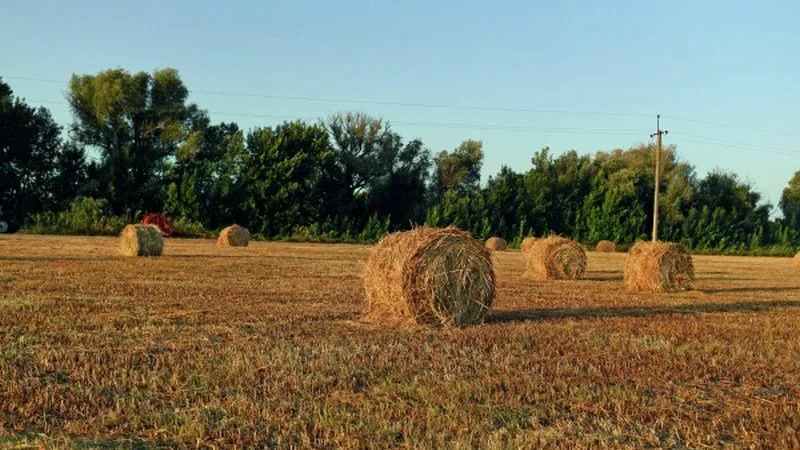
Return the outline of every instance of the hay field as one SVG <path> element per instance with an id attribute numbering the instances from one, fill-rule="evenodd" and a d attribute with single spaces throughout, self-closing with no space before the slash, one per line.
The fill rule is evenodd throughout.
<path id="1" fill-rule="evenodd" d="M 672 294 L 639 294 L 626 291 L 621 280 L 625 254 L 590 252 L 584 280 L 538 282 L 523 278 L 524 263 L 521 252 L 495 252 L 498 294 L 487 323 L 461 330 L 386 330 L 358 321 L 363 299 L 362 271 L 371 247 L 252 242 L 248 248 L 224 248 L 209 240 L 167 240 L 161 259 L 118 257 L 118 238 L 0 236 L 0 447 L 21 448 L 248 448 L 523 448 L 538 445 L 556 448 L 799 448 L 800 430 L 800 279 L 788 258 L 695 257 L 696 291 Z"/>

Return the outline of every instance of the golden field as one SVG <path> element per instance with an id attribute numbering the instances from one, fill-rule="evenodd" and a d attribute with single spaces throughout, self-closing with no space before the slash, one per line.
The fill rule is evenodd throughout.
<path id="1" fill-rule="evenodd" d="M 395 329 L 361 321 L 360 312 L 364 296 L 361 277 L 369 246 L 251 242 L 247 248 L 224 248 L 209 240 L 166 240 L 163 258 L 120 257 L 115 237 L 0 236 L 0 448 L 525 448 L 800 448 L 800 277 L 788 258 L 695 256 L 696 290 L 677 294 L 634 294 L 623 289 L 624 253 L 589 253 L 585 280 L 539 282 L 523 278 L 524 260 L 518 251 L 493 253 L 499 290 L 487 323 L 463 329 Z"/>

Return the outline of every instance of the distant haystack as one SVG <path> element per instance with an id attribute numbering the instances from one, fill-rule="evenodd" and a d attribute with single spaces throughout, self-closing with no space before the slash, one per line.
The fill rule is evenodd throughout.
<path id="1" fill-rule="evenodd" d="M 126 226 L 123 230 L 120 236 L 120 250 L 123 255 L 128 256 L 161 256 L 163 249 L 163 237 L 160 229 L 154 225 L 149 225 L 136 224 Z"/>
<path id="2" fill-rule="evenodd" d="M 240 247 L 244 246 L 244 247 L 248 246 L 250 235 L 250 233 L 248 229 L 235 224 L 223 229 L 220 234 L 218 240 L 218 244 L 223 246 Z"/>
<path id="3" fill-rule="evenodd" d="M 499 237 L 490 237 L 486 242 L 486 248 L 490 251 L 505 251 L 507 247 L 507 242 L 503 239 Z"/>
<path id="4" fill-rule="evenodd" d="M 793 257 L 793 258 L 792 262 L 795 267 L 800 267 L 800 252 Z"/>
<path id="5" fill-rule="evenodd" d="M 624 271 L 624 282 L 628 290 L 642 292 L 673 292 L 689 290 L 693 288 L 694 274 L 694 269 L 691 255 L 680 245 L 668 243 L 639 241 L 630 251 L 626 260 Z"/>
<path id="6" fill-rule="evenodd" d="M 607 240 L 602 240 L 597 243 L 596 247 L 596 251 L 599 252 L 605 252 L 612 253 L 616 251 L 616 247 L 614 242 Z"/>
<path id="7" fill-rule="evenodd" d="M 527 237 L 522 240 L 520 247 L 522 252 L 526 252 L 530 250 L 530 249 L 533 245 L 538 239 L 534 237 Z"/>
<path id="8" fill-rule="evenodd" d="M 495 294 L 494 272 L 489 252 L 477 241 L 462 231 L 455 228 L 438 229 L 419 227 L 410 231 L 393 233 L 384 237 L 374 248 L 365 268 L 364 279 L 366 295 L 365 316 L 374 322 L 394 324 L 423 324 L 443 326 L 464 326 L 482 321 L 494 300 Z"/>
<path id="9" fill-rule="evenodd" d="M 586 268 L 586 253 L 578 243 L 569 239 L 557 236 L 553 236 L 537 240 L 526 253 L 526 276 L 541 280 L 571 280 L 583 278 Z"/>

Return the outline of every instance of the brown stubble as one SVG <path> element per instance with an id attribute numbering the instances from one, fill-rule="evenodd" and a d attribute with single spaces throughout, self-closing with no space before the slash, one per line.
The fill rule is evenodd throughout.
<path id="1" fill-rule="evenodd" d="M 499 293 L 486 324 L 459 330 L 402 330 L 363 324 L 358 320 L 363 302 L 362 270 L 370 247 L 252 242 L 249 248 L 219 248 L 212 240 L 167 240 L 162 258 L 125 258 L 117 255 L 117 239 L 11 236 L 0 239 L 0 444 L 72 448 L 77 445 L 129 448 L 132 443 L 140 446 L 354 448 L 404 446 L 419 448 L 464 447 L 516 448 L 539 444 L 557 448 L 725 447 L 795 448 L 800 427 L 800 287 L 788 258 L 695 257 L 696 290 L 673 294 L 628 293 L 621 282 L 625 254 L 589 253 L 585 280 L 536 282 L 523 278 L 524 260 L 519 251 L 493 254 Z"/>

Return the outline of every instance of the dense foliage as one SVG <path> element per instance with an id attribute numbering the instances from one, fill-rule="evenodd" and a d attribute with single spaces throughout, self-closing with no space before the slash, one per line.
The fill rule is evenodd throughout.
<path id="1" fill-rule="evenodd" d="M 455 225 L 481 238 L 498 235 L 516 245 L 526 235 L 562 234 L 590 244 L 606 238 L 624 246 L 649 235 L 652 224 L 654 147 L 646 145 L 583 156 L 572 150 L 556 156 L 547 148 L 533 154 L 529 170 L 519 173 L 505 166 L 482 187 L 483 142 L 467 139 L 454 149 L 432 155 L 420 140 L 404 140 L 384 120 L 355 112 L 337 113 L 317 123 L 296 121 L 244 131 L 234 123 L 212 124 L 205 111 L 188 102 L 188 90 L 174 68 L 133 74 L 116 68 L 93 75 L 72 76 L 68 96 L 74 119 L 66 141 L 46 109 L 30 107 L 0 80 L 0 201 L 6 217 L 19 224 L 26 220 L 30 231 L 113 234 L 121 224 L 139 219 L 148 212 L 162 212 L 177 219 L 177 235 L 203 234 L 234 222 L 244 225 L 261 237 L 329 241 L 370 241 L 386 232 L 424 222 L 436 226 Z M 731 173 L 713 172 L 699 180 L 692 166 L 678 158 L 673 146 L 664 151 L 660 237 L 701 251 L 756 252 L 768 248 L 792 251 L 797 245 L 800 220 L 800 172 L 790 181 L 779 203 L 785 218 L 770 219 L 771 208 L 751 186 Z"/>

